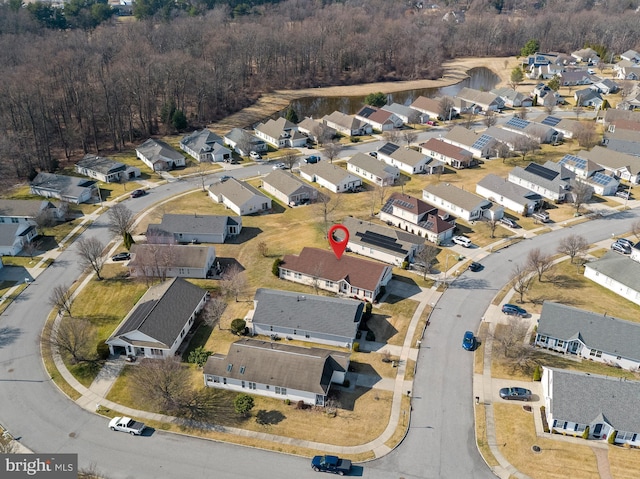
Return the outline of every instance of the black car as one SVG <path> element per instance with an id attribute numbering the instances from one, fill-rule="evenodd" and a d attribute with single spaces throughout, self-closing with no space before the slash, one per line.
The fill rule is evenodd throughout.
<path id="1" fill-rule="evenodd" d="M 125 261 L 130 259 L 130 253 L 126 252 L 120 252 L 122 253 L 118 253 L 112 257 L 112 261 Z"/>
<path id="2" fill-rule="evenodd" d="M 342 475 L 349 473 L 352 465 L 350 460 L 344 459 L 331 455 L 326 455 L 322 456 L 314 456 L 311 463 L 312 469 L 317 472 L 327 472 Z"/>
<path id="3" fill-rule="evenodd" d="M 531 400 L 532 394 L 530 390 L 524 388 L 516 387 L 508 387 L 500 389 L 499 393 L 501 398 L 507 400 L 518 400 L 527 401 Z"/>
<path id="4" fill-rule="evenodd" d="M 146 194 L 145 190 L 140 189 L 136 189 L 131 193 L 131 197 L 133 198 L 137 198 L 145 195 Z"/>
<path id="5" fill-rule="evenodd" d="M 527 316 L 527 311 L 524 309 L 516 305 L 512 304 L 504 304 L 502 308 L 502 312 L 505 314 L 509 315 L 513 315 L 521 317 L 523 317 Z"/>
<path id="6" fill-rule="evenodd" d="M 483 267 L 480 263 L 474 262 L 472 262 L 469 266 L 469 270 L 473 272 L 475 272 L 480 271 Z"/>

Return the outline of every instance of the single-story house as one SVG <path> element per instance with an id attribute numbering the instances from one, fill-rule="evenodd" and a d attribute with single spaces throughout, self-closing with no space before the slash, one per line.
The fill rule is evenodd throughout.
<path id="1" fill-rule="evenodd" d="M 435 244 L 442 244 L 452 237 L 455 227 L 455 220 L 449 220 L 448 213 L 440 213 L 437 208 L 419 199 L 396 192 L 391 195 L 380 211 L 379 216 L 380 220 L 412 234 L 418 235 Z"/>
<path id="2" fill-rule="evenodd" d="M 334 111 L 334 112 L 323 117 L 322 121 L 327 126 L 346 136 L 359 136 L 371 134 L 373 130 L 369 124 L 360 120 L 353 115 L 348 115 L 338 111 Z"/>
<path id="3" fill-rule="evenodd" d="M 131 277 L 157 277 L 163 279 L 175 277 L 207 279 L 216 258 L 215 248 L 211 246 L 179 245 L 169 244 L 132 244 L 131 251 L 133 258 L 127 265 Z"/>
<path id="4" fill-rule="evenodd" d="M 143 144 L 136 148 L 136 155 L 141 161 L 154 171 L 165 171 L 173 169 L 177 167 L 182 167 L 186 165 L 186 158 L 162 140 L 148 139 Z"/>
<path id="5" fill-rule="evenodd" d="M 613 176 L 629 181 L 635 184 L 640 183 L 640 158 L 636 156 L 616 151 L 600 146 L 596 146 L 589 151 L 581 150 L 576 156 L 591 160 L 602 167 Z"/>
<path id="6" fill-rule="evenodd" d="M 276 120 L 270 119 L 264 123 L 260 123 L 255 129 L 255 135 L 262 139 L 276 148 L 296 147 L 300 147 L 305 145 L 307 141 L 307 136 L 298 131 L 298 127 L 294 124 L 283 117 L 281 117 Z"/>
<path id="7" fill-rule="evenodd" d="M 46 197 L 55 198 L 71 203 L 78 204 L 88 202 L 97 191 L 96 181 L 83 178 L 73 177 L 49 173 L 40 172 L 30 183 L 30 192 L 35 195 Z"/>
<path id="8" fill-rule="evenodd" d="M 585 70 L 574 70 L 568 71 L 566 70 L 559 73 L 558 77 L 562 86 L 590 85 L 593 83 L 590 74 Z"/>
<path id="9" fill-rule="evenodd" d="M 546 419 L 550 429 L 558 433 L 582 437 L 588 427 L 587 439 L 607 440 L 611 434 L 615 434 L 614 444 L 628 444 L 636 447 L 640 446 L 640 420 L 637 414 L 629 414 L 640 406 L 640 382 L 589 373 L 543 367 L 542 385 Z"/>
<path id="10" fill-rule="evenodd" d="M 337 130 L 327 125 L 321 120 L 314 119 L 307 116 L 305 119 L 298 124 L 298 129 L 301 133 L 306 134 L 309 139 L 315 142 L 321 142 L 325 140 L 334 138 L 337 134 Z"/>
<path id="11" fill-rule="evenodd" d="M 482 158 L 487 159 L 495 155 L 495 150 L 497 142 L 493 137 L 485 134 L 478 134 L 462 126 L 456 125 L 441 139 L 445 142 L 470 151 L 476 158 Z"/>
<path id="12" fill-rule="evenodd" d="M 383 106 L 381 109 L 392 113 L 396 116 L 401 119 L 404 124 L 408 124 L 425 123 L 429 119 L 428 115 L 422 114 L 418 111 L 408 106 L 403 105 L 398 103 L 392 103 L 392 104 Z"/>
<path id="13" fill-rule="evenodd" d="M 640 63 L 640 55 L 637 51 L 633 50 L 628 50 L 623 53 L 619 56 L 622 60 L 626 60 L 635 63 Z"/>
<path id="14" fill-rule="evenodd" d="M 60 219 L 60 212 L 54 204 L 47 200 L 22 200 L 0 199 L 0 223 L 28 223 L 33 224 L 40 215 L 47 215 L 55 219 Z"/>
<path id="15" fill-rule="evenodd" d="M 223 145 L 223 139 L 219 136 L 208 129 L 196 130 L 190 134 L 183 137 L 180 143 L 180 148 L 199 162 L 211 162 L 230 161 L 232 157 L 231 151 Z"/>
<path id="16" fill-rule="evenodd" d="M 464 87 L 456 94 L 456 98 L 461 99 L 476 106 L 482 111 L 498 111 L 503 109 L 506 103 L 497 95 L 493 93 L 474 89 L 468 87 Z"/>
<path id="17" fill-rule="evenodd" d="M 272 195 L 280 201 L 289 206 L 296 206 L 317 200 L 318 191 L 313 187 L 302 181 L 290 172 L 277 169 L 271 172 L 262 180 L 262 187 L 264 191 Z"/>
<path id="18" fill-rule="evenodd" d="M 112 355 L 129 355 L 154 359 L 171 358 L 176 354 L 187 334 L 193 325 L 197 315 L 203 308 L 208 298 L 209 293 L 181 278 L 173 278 L 151 287 L 142 297 L 120 324 L 116 330 L 106 341 Z"/>
<path id="19" fill-rule="evenodd" d="M 636 111 L 610 108 L 611 109 L 599 110 L 596 113 L 596 122 L 604 124 L 606 128 L 611 124 L 619 120 L 628 120 L 634 122 L 640 122 L 640 111 Z"/>
<path id="20" fill-rule="evenodd" d="M 574 99 L 576 100 L 576 104 L 583 107 L 594 107 L 596 110 L 601 108 L 604 101 L 601 96 L 599 92 L 593 89 L 589 88 L 578 90 L 574 93 Z"/>
<path id="21" fill-rule="evenodd" d="M 492 202 L 472 192 L 467 191 L 447 183 L 439 183 L 426 186 L 423 191 L 423 200 L 437 208 L 450 214 L 468 221 L 472 221 L 479 220 L 483 218 L 497 220 L 503 217 L 504 213 L 504 208 L 500 205 L 493 205 Z"/>
<path id="22" fill-rule="evenodd" d="M 351 174 L 346 170 L 337 165 L 324 161 L 313 164 L 305 164 L 300 166 L 300 173 L 301 177 L 310 182 L 315 182 L 331 191 L 335 193 L 341 193 L 351 191 L 356 191 L 362 184 L 362 180 L 358 177 Z"/>
<path id="23" fill-rule="evenodd" d="M 210 355 L 203 369 L 205 386 L 269 397 L 282 400 L 288 400 L 294 403 L 301 401 L 308 405 L 325 407 L 332 383 L 342 384 L 348 371 L 350 354 L 346 352 L 316 348 L 311 348 L 287 345 L 279 342 L 242 339 L 232 344 L 226 355 L 216 354 Z"/>
<path id="24" fill-rule="evenodd" d="M 440 161 L 457 169 L 462 169 L 477 165 L 477 161 L 471 152 L 463 148 L 446 142 L 441 139 L 436 138 L 432 138 L 420 145 L 422 153 L 436 160 Z"/>
<path id="25" fill-rule="evenodd" d="M 572 138 L 579 131 L 582 126 L 581 122 L 575 120 L 549 115 L 545 113 L 533 119 L 533 122 L 543 125 L 550 126 L 561 134 L 563 138 Z"/>
<path id="26" fill-rule="evenodd" d="M 75 171 L 82 175 L 90 177 L 106 183 L 122 181 L 141 176 L 140 169 L 135 167 L 129 166 L 122 163 L 111 160 L 111 159 L 90 154 L 86 154 L 75 166 Z"/>
<path id="27" fill-rule="evenodd" d="M 539 194 L 548 199 L 555 202 L 561 202 L 566 200 L 570 189 L 570 184 L 576 175 L 566 168 L 556 163 L 548 162 L 544 166 L 534 163 L 530 163 L 527 167 L 523 168 L 518 166 L 514 167 L 509 173 L 508 180 L 513 183 L 521 186 Z"/>
<path id="28" fill-rule="evenodd" d="M 400 266 L 405 262 L 413 262 L 416 252 L 424 246 L 424 238 L 404 231 L 388 227 L 351 217 L 347 217 L 342 222 L 349 232 L 349 239 L 347 245 L 348 251 L 396 266 Z"/>
<path id="29" fill-rule="evenodd" d="M 279 267 L 279 277 L 297 283 L 309 285 L 350 297 L 371 301 L 375 300 L 381 292 L 381 288 L 387 284 L 392 276 L 392 267 L 383 264 L 346 255 L 338 259 L 332 251 L 306 247 L 297 255 L 285 255 Z"/>
<path id="30" fill-rule="evenodd" d="M 514 151 L 527 136 L 522 132 L 517 132 L 512 130 L 508 130 L 497 126 L 492 126 L 483 131 L 483 136 L 493 139 L 495 141 L 494 145 L 496 146 L 492 149 L 491 154 L 497 156 L 499 152 L 497 146 L 502 143 L 508 147 L 510 151 Z"/>
<path id="31" fill-rule="evenodd" d="M 282 339 L 286 338 L 308 342 L 342 347 L 350 349 L 356 336 L 362 317 L 364 306 L 364 302 L 351 299 L 297 293 L 293 292 L 259 288 L 256 292 L 254 298 L 254 309 L 250 311 L 245 319 L 250 334 L 257 335 L 277 336 Z"/>
<path id="32" fill-rule="evenodd" d="M 540 316 L 534 344 L 539 347 L 558 352 L 575 355 L 581 358 L 606 364 L 628 370 L 637 370 L 640 366 L 640 323 L 618 319 L 605 314 L 599 314 L 552 302 L 544 301 Z"/>
<path id="33" fill-rule="evenodd" d="M 420 96 L 411 103 L 410 107 L 428 116 L 427 122 L 430 118 L 434 120 L 441 119 L 441 99 L 428 98 L 423 96 Z"/>
<path id="34" fill-rule="evenodd" d="M 506 87 L 501 88 L 497 88 L 490 91 L 499 97 L 503 102 L 506 107 L 515 108 L 526 107 L 530 107 L 533 105 L 533 101 L 530 97 L 523 94 L 517 91 L 512 88 Z"/>
<path id="35" fill-rule="evenodd" d="M 38 234 L 35 224 L 28 222 L 22 222 L 18 223 L 0 223 L 0 255 L 15 256 L 19 254 L 27 243 L 30 243 Z"/>
<path id="36" fill-rule="evenodd" d="M 612 67 L 616 73 L 616 78 L 623 80 L 636 80 L 640 79 L 640 66 L 636 63 L 632 61 L 622 59 Z"/>
<path id="37" fill-rule="evenodd" d="M 153 223 L 148 225 L 146 235 L 148 242 L 169 244 L 176 243 L 224 243 L 227 238 L 240 234 L 242 227 L 242 220 L 241 216 L 171 214 L 164 214 L 160 223 Z"/>
<path id="38" fill-rule="evenodd" d="M 610 196 L 616 193 L 620 184 L 618 180 L 612 176 L 606 174 L 601 166 L 590 160 L 567 154 L 557 163 L 576 174 L 575 180 L 590 185 L 593 189 L 594 193 L 604 196 Z"/>
<path id="39" fill-rule="evenodd" d="M 516 116 L 514 116 L 502 126 L 503 129 L 524 135 L 540 143 L 555 143 L 561 139 L 561 134 L 551 126 L 537 123 L 522 119 Z"/>
<path id="40" fill-rule="evenodd" d="M 506 208 L 518 214 L 525 216 L 530 216 L 541 204 L 544 198 L 539 194 L 531 191 L 526 188 L 510 182 L 506 179 L 493 174 L 488 174 L 476 184 L 476 193 L 481 196 Z"/>
<path id="41" fill-rule="evenodd" d="M 562 96 L 557 92 L 553 90 L 547 85 L 543 83 L 538 83 L 532 91 L 532 95 L 538 98 L 537 105 L 547 105 L 554 106 L 559 104 L 563 102 Z"/>
<path id="42" fill-rule="evenodd" d="M 589 48 L 584 48 L 571 53 L 571 57 L 575 58 L 578 62 L 582 62 L 592 64 L 599 64 L 600 59 L 597 53 L 593 49 Z"/>
<path id="43" fill-rule="evenodd" d="M 584 276 L 589 279 L 609 290 L 636 304 L 640 305 L 640 263 L 625 256 L 612 251 L 609 251 L 600 258 L 585 264 Z"/>
<path id="44" fill-rule="evenodd" d="M 392 112 L 380 109 L 373 106 L 365 105 L 356 113 L 355 117 L 361 121 L 370 125 L 374 130 L 383 131 L 391 130 L 403 127 L 403 121 Z"/>
<path id="45" fill-rule="evenodd" d="M 605 131 L 602 143 L 607 149 L 631 155 L 636 157 L 640 157 L 640 123 L 627 120 L 617 120 L 609 125 L 608 129 Z"/>
<path id="46" fill-rule="evenodd" d="M 239 128 L 234 128 L 224 136 L 224 142 L 229 146 L 237 153 L 242 156 L 248 156 L 252 150 L 258 153 L 263 153 L 268 151 L 268 145 L 264 140 L 257 137 L 250 132 Z"/>
<path id="47" fill-rule="evenodd" d="M 442 172 L 442 163 L 434 160 L 425 154 L 409 148 L 404 148 L 392 143 L 388 142 L 378 149 L 377 154 L 377 158 L 383 161 L 389 165 L 397 167 L 402 171 L 408 174 L 424 173 L 433 174 L 438 172 L 438 166 Z"/>
<path id="48" fill-rule="evenodd" d="M 388 186 L 393 185 L 400 175 L 400 171 L 397 167 L 389 165 L 384 162 L 365 153 L 358 153 L 350 158 L 347 163 L 347 170 L 380 186 Z"/>
<path id="49" fill-rule="evenodd" d="M 231 177 L 228 181 L 211 184 L 208 188 L 209 195 L 215 202 L 223 204 L 237 214 L 242 216 L 271 210 L 272 206 L 272 200 L 250 184 Z"/>
<path id="50" fill-rule="evenodd" d="M 609 94 L 617 92 L 619 88 L 618 84 L 612 80 L 607 78 L 605 78 L 596 80 L 590 88 L 594 89 L 602 94 Z"/>

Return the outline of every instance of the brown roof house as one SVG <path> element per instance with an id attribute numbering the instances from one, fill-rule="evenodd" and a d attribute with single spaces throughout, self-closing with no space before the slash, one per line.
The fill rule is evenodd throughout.
<path id="1" fill-rule="evenodd" d="M 112 355 L 128 355 L 156 359 L 169 358 L 175 355 L 193 324 L 197 315 L 203 308 L 208 298 L 208 292 L 192 284 L 181 278 L 174 278 L 152 287 L 148 290 L 121 323 L 116 330 L 106 341 Z"/>
<path id="2" fill-rule="evenodd" d="M 443 162 L 457 169 L 467 168 L 477 164 L 477 160 L 473 158 L 473 154 L 469 151 L 460 147 L 435 138 L 431 138 L 426 142 L 420 145 L 422 153 L 430 157 Z"/>
<path id="3" fill-rule="evenodd" d="M 251 339 L 242 339 L 232 344 L 227 355 L 215 354 L 209 357 L 203 369 L 205 386 L 258 395 L 295 402 L 302 401 L 308 405 L 325 406 L 332 383 L 343 384 L 348 369 L 350 353 L 332 350 L 294 346 L 270 341 L 262 341 Z"/>
<path id="4" fill-rule="evenodd" d="M 375 300 L 381 291 L 382 287 L 388 283 L 392 276 L 392 267 L 380 263 L 344 255 L 339 259 L 330 251 L 306 247 L 297 255 L 285 255 L 279 269 L 279 277 L 293 282 L 308 285 L 343 295 L 370 301 Z"/>
<path id="5" fill-rule="evenodd" d="M 380 220 L 413 234 L 423 237 L 429 241 L 438 244 L 444 243 L 453 236 L 453 232 L 455 228 L 455 220 L 448 221 L 448 213 L 440 213 L 437 208 L 419 199 L 396 192 L 391 195 L 381 210 L 379 216 Z"/>
<path id="6" fill-rule="evenodd" d="M 367 105 L 366 105 L 354 116 L 358 119 L 370 125 L 374 130 L 385 131 L 403 127 L 403 121 L 398 116 L 391 112 Z"/>

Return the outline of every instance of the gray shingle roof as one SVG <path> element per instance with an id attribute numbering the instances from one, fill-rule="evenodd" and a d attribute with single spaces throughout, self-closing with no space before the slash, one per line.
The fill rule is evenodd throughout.
<path id="1" fill-rule="evenodd" d="M 406 255 L 413 245 L 424 245 L 424 238 L 410 233 L 365 221 L 351 217 L 346 217 L 342 223 L 349 230 L 349 243 L 354 243 L 364 245 L 373 249 L 398 255 L 398 249 L 402 249 Z M 363 236 L 367 233 L 372 233 L 378 237 L 384 239 L 388 244 L 393 245 L 393 249 L 385 248 L 382 242 L 374 245 L 371 242 L 363 241 Z"/>
<path id="2" fill-rule="evenodd" d="M 0 199 L 0 216 L 32 218 L 38 215 L 38 213 L 44 209 L 56 207 L 48 200 L 22 200 Z"/>
<path id="3" fill-rule="evenodd" d="M 318 333 L 329 334 L 352 338 L 355 333 L 355 324 L 360 321 L 363 310 L 363 302 L 355 300 L 313 295 L 259 288 L 256 292 L 254 299 L 256 306 L 252 322 L 259 324 L 279 326 Z"/>
<path id="4" fill-rule="evenodd" d="M 314 175 L 323 179 L 332 184 L 336 185 L 350 178 L 354 180 L 361 180 L 339 166 L 325 161 L 322 161 L 314 164 L 307 164 L 300 166 L 300 171 L 311 176 Z"/>
<path id="5" fill-rule="evenodd" d="M 334 371 L 345 372 L 349 363 L 349 353 L 319 348 L 309 348 L 293 346 L 281 343 L 261 341 L 250 339 L 243 339 L 232 344 L 226 356 L 216 354 L 208 358 L 203 370 L 205 375 L 213 375 L 303 391 L 313 392 L 317 394 L 326 394 L 329 390 L 331 378 Z"/>
<path id="6" fill-rule="evenodd" d="M 423 192 L 431 194 L 438 198 L 441 198 L 467 211 L 472 211 L 484 205 L 490 205 L 490 202 L 486 199 L 476 194 L 456 187 L 448 183 L 440 183 L 438 184 L 428 185 L 424 188 Z M 427 200 L 423 195 L 423 199 Z"/>
<path id="7" fill-rule="evenodd" d="M 65 197 L 74 198 L 80 197 L 87 188 L 94 188 L 96 181 L 83 178 L 60 175 L 50 173 L 40 172 L 31 182 L 31 186 L 57 193 Z"/>
<path id="8" fill-rule="evenodd" d="M 289 121 L 282 117 L 281 117 L 276 120 L 271 119 L 264 123 L 259 124 L 256 128 L 256 131 L 259 131 L 276 140 L 283 136 L 284 132 L 294 129 L 295 125 Z"/>
<path id="9" fill-rule="evenodd" d="M 640 263 L 636 262 L 625 256 L 609 251 L 599 259 L 588 263 L 584 266 L 609 277 L 635 291 L 640 291 Z"/>
<path id="10" fill-rule="evenodd" d="M 539 334 L 568 341 L 579 338 L 587 347 L 629 359 L 640 360 L 640 324 L 614 318 L 610 316 L 591 312 L 556 303 L 545 301 L 541 313 L 537 330 Z M 629 263 L 634 261 L 625 258 Z"/>
<path id="11" fill-rule="evenodd" d="M 206 128 L 202 130 L 197 130 L 182 138 L 180 143 L 181 147 L 187 147 L 197 153 L 211 152 L 216 144 L 222 145 L 223 141 L 221 137 Z"/>
<path id="12" fill-rule="evenodd" d="M 308 191 L 311 197 L 314 197 L 318 194 L 316 189 L 299 179 L 290 172 L 281 170 L 275 170 L 271 172 L 263 179 L 263 183 L 267 184 L 285 195 L 289 196 L 300 191 Z"/>
<path id="13" fill-rule="evenodd" d="M 348 160 L 348 163 L 357 167 L 380 178 L 393 177 L 397 176 L 400 170 L 396 167 L 388 165 L 382 161 L 367 154 L 363 153 L 358 153 Z"/>
<path id="14" fill-rule="evenodd" d="M 104 174 L 109 174 L 121 171 L 125 171 L 127 167 L 125 164 L 106 158 L 90 154 L 86 154 L 83 159 L 77 162 L 76 166 L 92 170 Z"/>
<path id="15" fill-rule="evenodd" d="M 174 234 L 225 234 L 228 224 L 241 224 L 241 218 L 237 216 L 205 215 L 164 214 L 160 224 L 150 224 L 148 229 L 157 229 Z"/>
<path id="16" fill-rule="evenodd" d="M 519 178 L 537 185 L 541 186 L 549 191 L 558 192 L 568 189 L 570 179 L 574 176 L 572 172 L 570 176 L 566 173 L 570 173 L 566 168 L 562 168 L 562 170 L 554 170 L 563 173 L 557 175 L 551 179 L 548 179 L 535 173 L 534 171 L 529 169 L 516 166 L 508 175 Z M 548 168 L 546 164 L 544 165 L 547 170 L 555 171 Z M 535 171 L 538 171 L 537 167 Z"/>
<path id="17" fill-rule="evenodd" d="M 343 113 L 339 111 L 335 111 L 330 114 L 323 117 L 323 122 L 325 123 L 329 122 L 339 126 L 340 127 L 352 130 L 357 130 L 363 127 L 364 123 L 353 115 L 348 115 Z"/>
<path id="18" fill-rule="evenodd" d="M 172 160 L 184 160 L 184 156 L 175 150 L 164 141 L 155 139 L 148 139 L 135 150 L 139 152 L 146 158 L 153 163 L 168 158 Z"/>
<path id="19" fill-rule="evenodd" d="M 110 339 L 117 337 L 127 341 L 126 334 L 135 331 L 139 331 L 153 338 L 167 348 L 171 347 L 189 318 L 207 292 L 181 278 L 174 278 L 152 287 L 148 290 L 130 312 Z"/>
<path id="20" fill-rule="evenodd" d="M 485 188 L 496 194 L 518 203 L 523 204 L 529 201 L 538 201 L 542 200 L 542 196 L 521 186 L 510 182 L 506 179 L 493 174 L 489 174 L 479 181 L 477 185 Z"/>
<path id="21" fill-rule="evenodd" d="M 16 235 L 19 229 L 23 227 L 27 224 L 25 223 L 0 223 L 0 246 L 13 246 L 16 239 Z"/>
<path id="22" fill-rule="evenodd" d="M 161 258 L 162 264 L 161 268 L 163 271 L 169 268 L 205 268 L 207 265 L 207 261 L 209 250 L 213 249 L 215 258 L 215 249 L 211 246 L 179 245 L 151 244 L 132 244 L 131 251 L 134 259 L 128 263 L 128 268 L 134 268 L 138 265 L 137 260 L 139 255 L 143 256 L 147 253 L 156 255 Z"/>
<path id="23" fill-rule="evenodd" d="M 209 190 L 217 196 L 222 195 L 234 204 L 240 206 L 244 204 L 255 196 L 258 196 L 266 200 L 268 198 L 253 186 L 247 183 L 233 178 L 231 178 L 224 182 L 219 182 L 209 186 Z"/>
<path id="24" fill-rule="evenodd" d="M 616 169 L 628 167 L 632 174 L 636 174 L 640 173 L 640 158 L 635 156 L 620 152 L 611 150 L 601 146 L 596 146 L 589 151 L 581 150 L 577 155 L 591 160 L 604 167 Z"/>
<path id="25" fill-rule="evenodd" d="M 618 431 L 631 432 L 640 432 L 640 415 L 634 413 L 640 409 L 640 382 L 623 380 L 616 378 L 557 369 L 549 368 L 553 373 L 553 377 L 551 389 L 552 401 L 552 413 L 554 418 L 584 424 L 590 424 L 603 418 Z"/>

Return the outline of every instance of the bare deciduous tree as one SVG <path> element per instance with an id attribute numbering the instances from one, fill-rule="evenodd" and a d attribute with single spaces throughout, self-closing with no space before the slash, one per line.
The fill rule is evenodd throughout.
<path id="1" fill-rule="evenodd" d="M 400 130 L 393 128 L 395 129 L 389 130 L 387 130 L 383 132 L 383 138 L 387 141 L 395 144 L 399 144 L 401 140 L 402 136 L 402 134 Z"/>
<path id="2" fill-rule="evenodd" d="M 538 247 L 529 251 L 526 261 L 526 267 L 531 271 L 535 271 L 538 277 L 538 281 L 542 282 L 542 277 L 544 274 L 552 269 L 554 265 L 552 256 L 542 253 Z"/>
<path id="3" fill-rule="evenodd" d="M 489 218 L 485 223 L 490 233 L 490 238 L 495 238 L 495 231 L 498 225 L 498 220 L 494 218 Z"/>
<path id="4" fill-rule="evenodd" d="M 593 188 L 588 184 L 584 182 L 573 180 L 571 183 L 571 191 L 572 203 L 574 207 L 576 214 L 579 214 L 581 207 L 591 199 L 593 192 Z"/>
<path id="5" fill-rule="evenodd" d="M 493 126 L 497 123 L 498 119 L 496 113 L 492 110 L 488 110 L 483 120 L 484 125 L 488 128 L 492 127 Z"/>
<path id="6" fill-rule="evenodd" d="M 225 310 L 226 310 L 227 304 L 221 297 L 215 296 L 217 297 L 211 297 L 206 303 L 202 311 L 202 318 L 204 323 L 212 327 L 217 323 L 220 330 L 220 320 Z"/>
<path id="7" fill-rule="evenodd" d="M 569 236 L 562 239 L 559 244 L 557 248 L 558 252 L 569 256 L 572 264 L 575 257 L 584 255 L 588 251 L 589 247 L 589 242 L 582 236 L 573 234 Z"/>
<path id="8" fill-rule="evenodd" d="M 60 350 L 70 355 L 71 359 L 73 363 L 88 362 L 96 361 L 95 349 L 91 347 L 93 344 L 93 335 L 90 322 L 87 319 L 69 317 L 61 320 L 57 327 L 52 331 L 51 340 L 52 344 Z"/>
<path id="9" fill-rule="evenodd" d="M 516 140 L 514 145 L 514 149 L 519 152 L 522 156 L 522 160 L 525 160 L 527 155 L 528 154 L 541 148 L 540 147 L 539 143 L 535 140 L 526 136 L 522 136 Z"/>
<path id="10" fill-rule="evenodd" d="M 180 363 L 179 359 L 175 357 L 160 359 L 143 359 L 132 371 L 131 378 L 135 389 L 143 400 L 147 401 L 166 413 L 175 414 L 180 414 L 189 401 L 189 397 L 194 393 L 189 369 Z"/>
<path id="11" fill-rule="evenodd" d="M 318 192 L 315 206 L 323 219 L 324 228 L 324 232 L 325 238 L 328 233 L 329 225 L 333 212 L 339 207 L 341 199 L 340 195 L 331 196 L 322 192 Z"/>
<path id="12" fill-rule="evenodd" d="M 415 258 L 421 266 L 423 270 L 423 279 L 426 279 L 427 274 L 431 272 L 431 268 L 440 250 L 437 246 L 430 244 L 424 244 L 420 249 L 415 252 Z"/>
<path id="13" fill-rule="evenodd" d="M 533 281 L 532 271 L 526 268 L 525 266 L 519 264 L 514 267 L 512 273 L 511 284 L 514 290 L 519 296 L 519 302 L 522 303 L 524 302 L 524 296 L 529 290 Z"/>
<path id="14" fill-rule="evenodd" d="M 640 239 L 640 220 L 636 220 L 638 221 L 633 222 L 631 226 L 631 231 L 634 236 L 638 239 Z"/>
<path id="15" fill-rule="evenodd" d="M 502 142 L 498 142 L 496 146 L 496 150 L 497 156 L 503 160 L 504 164 L 506 160 L 510 155 L 510 148 L 508 144 Z"/>
<path id="16" fill-rule="evenodd" d="M 99 280 L 102 280 L 101 273 L 107 257 L 103 256 L 104 244 L 98 239 L 93 237 L 91 238 L 83 238 L 78 240 L 76 248 L 80 258 L 80 264 L 85 268 L 92 268 Z"/>
<path id="17" fill-rule="evenodd" d="M 589 122 L 587 123 L 581 122 L 578 126 L 575 132 L 574 136 L 578 142 L 579 146 L 584 148 L 591 149 L 599 143 L 595 126 L 594 122 Z"/>
<path id="18" fill-rule="evenodd" d="M 245 130 L 243 130 L 241 135 L 236 144 L 236 149 L 240 152 L 241 156 L 248 156 L 252 150 L 253 146 L 252 140 L 252 136 Z"/>
<path id="19" fill-rule="evenodd" d="M 23 244 L 22 251 L 26 254 L 32 259 L 35 256 L 41 245 L 41 241 L 33 239 L 34 240 L 29 241 L 25 241 Z"/>
<path id="20" fill-rule="evenodd" d="M 455 116 L 454 107 L 454 103 L 452 98 L 447 96 L 443 96 L 440 101 L 439 116 L 443 121 L 449 121 Z"/>
<path id="21" fill-rule="evenodd" d="M 418 134 L 416 130 L 411 129 L 407 129 L 402 131 L 402 137 L 406 143 L 407 148 L 408 147 L 417 140 L 418 136 Z"/>
<path id="22" fill-rule="evenodd" d="M 284 155 L 280 158 L 281 160 L 286 166 L 291 171 L 293 167 L 299 159 L 300 157 L 292 151 L 289 151 Z"/>
<path id="23" fill-rule="evenodd" d="M 200 186 L 202 191 L 206 193 L 206 184 L 208 176 L 214 171 L 211 164 L 207 162 L 198 162 L 195 171 L 194 177 L 197 181 Z"/>
<path id="24" fill-rule="evenodd" d="M 227 268 L 222 277 L 220 284 L 221 289 L 226 297 L 233 297 L 237 303 L 239 295 L 244 293 L 248 285 L 246 277 L 243 270 L 236 263 Z"/>
<path id="25" fill-rule="evenodd" d="M 136 248 L 134 262 L 132 263 L 133 271 L 133 275 L 144 280 L 147 285 L 152 284 L 156 279 L 165 280 L 169 269 L 175 262 L 176 252 L 173 244 L 151 243 L 147 243 L 146 245 Z"/>
<path id="26" fill-rule="evenodd" d="M 528 322 L 515 316 L 510 318 L 508 324 L 501 328 L 499 332 L 493 336 L 494 346 L 496 352 L 509 359 L 512 366 L 517 366 L 525 370 L 533 358 L 534 348 L 527 342 L 528 326 Z"/>
<path id="27" fill-rule="evenodd" d="M 66 313 L 70 317 L 72 317 L 72 294 L 69 289 L 68 285 L 56 285 L 52 290 L 49 299 L 49 304 L 55 308 L 61 313 Z"/>
<path id="28" fill-rule="evenodd" d="M 132 211 L 122 203 L 118 203 L 109 209 L 108 216 L 108 227 L 109 231 L 118 236 L 122 237 L 131 232 L 134 221 L 134 216 Z"/>
<path id="29" fill-rule="evenodd" d="M 514 115 L 514 116 L 520 118 L 524 120 L 526 120 L 528 115 L 528 111 L 526 107 L 522 106 L 521 108 L 520 106 Z"/>
<path id="30" fill-rule="evenodd" d="M 324 144 L 324 154 L 329 160 L 332 163 L 335 158 L 337 158 L 343 147 L 339 142 L 335 141 L 331 141 Z"/>

